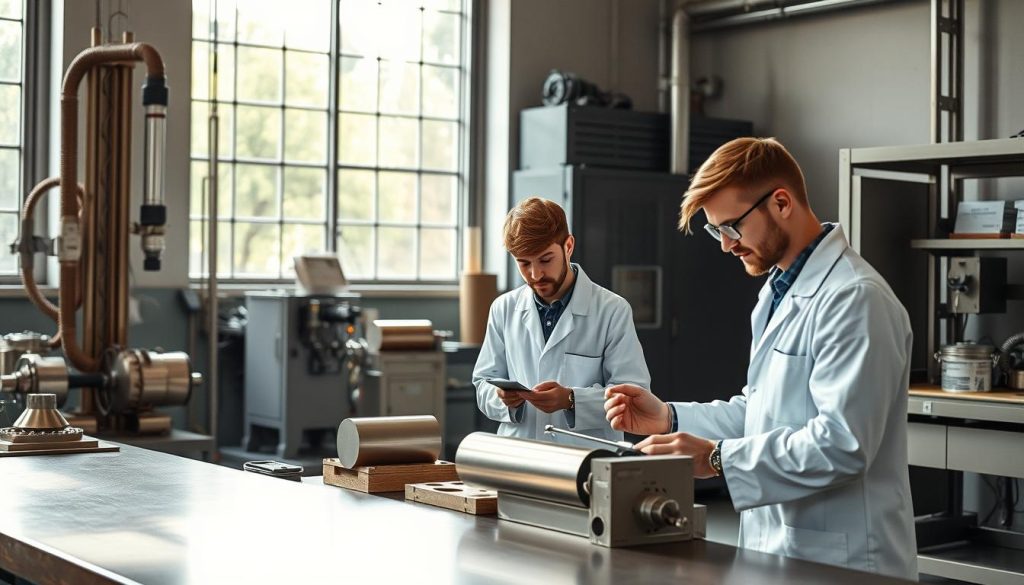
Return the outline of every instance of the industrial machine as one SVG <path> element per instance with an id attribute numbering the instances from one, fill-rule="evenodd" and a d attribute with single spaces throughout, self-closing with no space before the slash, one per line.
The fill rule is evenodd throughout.
<path id="1" fill-rule="evenodd" d="M 104 44 L 101 29 L 92 29 L 92 46 L 79 54 L 66 71 L 61 92 L 60 176 L 46 179 L 34 187 L 25 200 L 19 240 L 12 245 L 12 251 L 20 255 L 20 270 L 26 292 L 35 305 L 58 324 L 58 331 L 51 337 L 31 336 L 7 342 L 22 342 L 38 353 L 22 353 L 10 369 L 5 353 L 1 391 L 23 396 L 32 393 L 53 393 L 62 404 L 70 389 L 82 389 L 77 410 L 67 415 L 71 425 L 92 434 L 98 431 L 164 433 L 171 431 L 170 417 L 153 411 L 153 407 L 185 404 L 202 376 L 193 370 L 187 353 L 130 348 L 127 337 L 128 311 L 129 235 L 140 235 L 145 270 L 160 270 L 165 241 L 164 147 L 168 93 L 163 61 L 156 49 L 125 32 L 120 43 Z M 133 66 L 142 60 L 148 73 L 141 93 L 145 113 L 145 190 L 137 221 L 130 221 L 131 147 L 131 89 Z M 47 191 L 60 187 L 60 235 L 53 241 L 33 234 L 33 213 Z M 34 263 L 36 253 L 57 256 L 60 268 L 58 304 L 54 304 L 42 295 L 35 280 Z M 79 116 L 78 89 L 83 80 L 87 81 L 85 171 L 84 184 L 79 184 Z M 41 355 L 44 346 L 62 349 L 63 357 Z"/>
<path id="2" fill-rule="evenodd" d="M 296 458 L 305 433 L 310 430 L 321 436 L 336 429 L 340 421 L 353 415 L 353 393 L 360 385 L 367 356 L 359 294 L 312 295 L 267 291 L 246 294 L 246 305 L 249 317 L 245 335 L 245 414 L 243 446 L 247 451 L 259 451 L 265 440 L 267 429 L 277 430 L 276 451 L 279 458 Z M 314 439 L 310 443 L 319 444 L 320 440 Z"/>
<path id="3" fill-rule="evenodd" d="M 704 518 L 694 508 L 692 458 L 682 456 L 616 456 L 615 450 L 593 449 L 499 436 L 478 431 L 466 437 L 457 451 L 456 463 L 460 479 L 469 485 L 498 491 L 498 518 L 588 538 L 591 543 L 609 547 L 631 546 L 688 540 L 704 534 Z"/>

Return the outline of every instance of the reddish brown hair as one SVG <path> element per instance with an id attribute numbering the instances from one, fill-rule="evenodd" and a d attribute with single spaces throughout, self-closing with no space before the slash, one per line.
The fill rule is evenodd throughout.
<path id="1" fill-rule="evenodd" d="M 678 228 L 690 234 L 689 222 L 714 194 L 724 188 L 731 186 L 754 189 L 768 189 L 774 186 L 786 188 L 798 203 L 807 206 L 807 196 L 804 176 L 797 162 L 783 145 L 773 138 L 760 138 L 746 137 L 732 140 L 717 149 L 698 169 L 683 199 Z"/>
<path id="2" fill-rule="evenodd" d="M 569 232 L 565 212 L 559 205 L 551 201 L 537 197 L 532 197 L 523 201 L 511 209 L 506 217 L 503 230 L 504 246 L 514 257 L 534 256 L 541 253 L 552 244 L 563 244 L 569 236 Z"/>

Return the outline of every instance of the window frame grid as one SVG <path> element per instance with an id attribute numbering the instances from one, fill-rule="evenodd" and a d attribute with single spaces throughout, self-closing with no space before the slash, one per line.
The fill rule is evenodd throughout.
<path id="1" fill-rule="evenodd" d="M 198 37 L 193 26 L 192 43 L 204 43 L 208 55 L 224 46 L 231 46 L 233 60 L 231 100 L 217 99 L 218 105 L 232 107 L 232 151 L 228 157 L 219 152 L 217 164 L 230 167 L 232 196 L 230 218 L 218 209 L 217 225 L 229 227 L 227 268 L 218 275 L 230 284 L 285 282 L 284 234 L 286 225 L 314 225 L 323 227 L 324 250 L 338 252 L 341 235 L 345 227 L 371 228 L 372 275 L 368 278 L 349 278 L 353 283 L 375 285 L 448 285 L 457 284 L 461 267 L 467 178 L 469 170 L 465 165 L 468 137 L 469 52 L 467 45 L 470 1 L 461 0 L 459 10 L 418 7 L 420 37 L 419 60 L 385 59 L 379 54 L 370 56 L 341 51 L 340 0 L 330 0 L 332 36 L 328 56 L 329 77 L 327 105 L 323 108 L 309 105 L 288 105 L 287 100 L 287 52 L 324 55 L 322 51 L 289 47 L 286 37 L 280 45 L 238 40 L 239 7 L 234 5 L 234 32 L 230 41 L 215 41 L 210 33 L 207 38 Z M 238 98 L 238 48 L 272 49 L 281 52 L 281 94 L 277 103 Z M 276 108 L 280 110 L 281 133 L 278 137 L 278 158 L 274 160 L 238 156 L 238 106 Z M 325 216 L 323 220 L 286 218 L 284 212 L 284 170 L 289 167 L 325 170 Z M 306 161 L 287 161 L 285 154 L 288 109 L 327 113 L 327 159 L 323 164 Z M 235 261 L 239 223 L 254 225 L 277 225 L 278 277 L 240 273 Z M 238 198 L 237 170 L 239 164 L 277 167 L 278 174 L 275 189 L 276 216 L 262 218 L 242 217 L 237 214 Z M 341 108 L 341 59 L 376 59 L 376 106 L 373 112 Z M 418 86 L 416 114 L 381 112 L 381 64 L 386 61 L 395 64 L 416 66 Z M 376 151 L 374 165 L 342 163 L 340 159 L 339 128 L 342 114 L 371 116 L 375 119 Z M 382 165 L 380 159 L 381 117 L 416 121 L 416 167 Z M 415 215 L 412 223 L 382 220 L 380 214 L 380 186 L 381 173 L 415 174 Z M 373 171 L 373 220 L 342 219 L 340 215 L 338 173 L 345 170 Z M 401 228 L 413 231 L 414 276 L 385 279 L 380 276 L 381 228 Z M 427 11 L 455 17 L 458 46 L 455 64 L 424 59 L 425 15 Z M 424 72 L 426 66 L 454 71 L 456 108 L 453 117 L 424 114 Z M 453 239 L 451 247 L 453 273 L 450 279 L 422 278 L 423 260 L 421 252 L 424 230 L 449 230 Z M 452 159 L 454 171 L 423 168 L 424 121 L 450 123 L 454 130 Z M 424 222 L 423 217 L 423 176 L 449 176 L 453 183 L 451 222 Z M 194 282 L 206 278 L 212 267 L 204 266 L 205 252 L 198 268 L 189 267 L 189 279 Z M 190 222 L 207 226 L 206 208 L 199 213 L 190 212 Z M 210 105 L 210 87 L 203 98 L 190 98 L 192 102 Z M 208 151 L 205 156 L 189 155 L 192 163 L 210 161 Z"/>
<path id="2" fill-rule="evenodd" d="M 18 112 L 16 118 L 19 126 L 15 143 L 0 143 L 0 151 L 6 152 L 12 151 L 16 153 L 16 167 L 15 206 L 11 208 L 0 209 L 0 218 L 14 216 L 15 237 L 20 239 L 21 231 L 21 213 L 25 198 L 31 163 L 28 159 L 25 146 L 27 129 L 28 95 L 27 87 L 29 37 L 30 31 L 27 25 L 29 8 L 28 3 L 23 0 L 21 4 L 21 18 L 14 18 L 0 15 L 0 22 L 18 24 L 21 42 L 18 51 L 19 72 L 16 81 L 0 79 L 0 87 L 17 87 L 18 101 Z M 0 242 L 0 254 L 14 256 L 14 265 L 12 270 L 0 269 L 0 284 L 11 284 L 20 283 L 21 259 L 6 248 L 14 242 Z M 37 221 L 41 214 L 45 219 L 45 208 L 38 206 L 36 212 Z M 39 271 L 37 267 L 35 277 L 39 278 Z"/>

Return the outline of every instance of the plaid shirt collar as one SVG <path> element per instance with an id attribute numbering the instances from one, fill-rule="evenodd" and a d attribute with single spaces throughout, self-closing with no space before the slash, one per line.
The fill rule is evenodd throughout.
<path id="1" fill-rule="evenodd" d="M 784 272 L 776 267 L 772 269 L 770 277 L 770 285 L 773 291 L 772 306 L 773 311 L 777 308 L 782 299 L 795 282 L 806 263 L 818 246 L 833 229 L 835 225 L 826 223 L 818 237 L 804 249 L 789 268 Z"/>

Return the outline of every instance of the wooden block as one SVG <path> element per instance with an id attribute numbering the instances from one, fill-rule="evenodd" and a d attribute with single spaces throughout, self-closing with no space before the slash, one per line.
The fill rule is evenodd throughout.
<path id="1" fill-rule="evenodd" d="M 462 481 L 450 481 L 413 484 L 405 485 L 405 500 L 418 502 L 475 515 L 492 515 L 497 513 L 497 491 L 466 486 Z"/>
<path id="2" fill-rule="evenodd" d="M 1010 234 L 1005 232 L 1001 232 L 997 233 L 951 233 L 949 237 L 952 239 L 1006 239 L 1010 237 Z"/>
<path id="3" fill-rule="evenodd" d="M 349 469 L 342 466 L 337 458 L 323 459 L 323 483 L 367 493 L 395 492 L 404 491 L 406 484 L 453 481 L 459 480 L 454 463 L 440 460 L 432 463 L 362 466 Z"/>
<path id="4" fill-rule="evenodd" d="M 96 448 L 99 442 L 95 439 L 84 437 L 78 440 L 71 441 L 27 442 L 16 442 L 0 440 L 0 451 L 12 452 L 19 451 L 39 451 L 44 450 L 51 451 L 83 449 Z"/>

